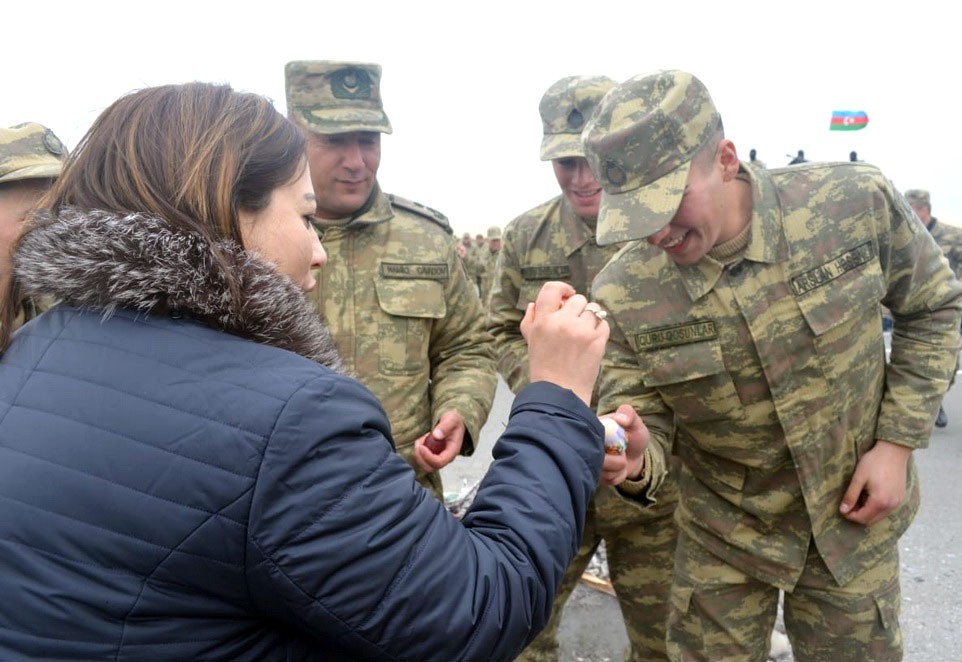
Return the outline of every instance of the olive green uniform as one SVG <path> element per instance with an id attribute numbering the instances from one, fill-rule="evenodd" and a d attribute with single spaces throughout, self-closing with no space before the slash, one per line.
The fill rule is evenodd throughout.
<path id="1" fill-rule="evenodd" d="M 600 486 L 590 507 L 582 544 L 561 585 L 548 626 L 520 656 L 525 660 L 557 660 L 557 630 L 565 603 L 603 538 L 612 583 L 617 593 L 629 639 L 628 659 L 646 660 L 665 659 L 665 635 L 672 564 L 677 532 L 672 520 L 677 494 L 673 484 L 664 487 L 656 504 L 624 500 L 610 495 L 612 488 Z M 504 231 L 499 265 L 490 299 L 487 327 L 495 339 L 498 369 L 515 393 L 529 382 L 527 348 L 519 327 L 528 303 L 534 301 L 545 281 L 564 281 L 588 296 L 592 279 L 621 246 L 599 247 L 596 242 L 594 224 L 576 215 L 562 195 L 515 218 Z"/>
<path id="2" fill-rule="evenodd" d="M 744 250 L 724 262 L 710 255 L 691 266 L 680 266 L 642 240 L 631 243 L 611 261 L 594 282 L 595 299 L 610 312 L 611 337 L 600 377 L 600 410 L 631 401 L 652 433 L 651 452 L 661 454 L 671 438 L 683 462 L 677 520 L 681 529 L 672 592 L 669 651 L 674 659 L 752 659 L 766 647 L 777 604 L 777 589 L 786 590 L 786 621 L 798 659 L 827 659 L 880 660 L 901 658 L 897 540 L 912 520 L 920 499 L 915 469 L 910 461 L 906 500 L 883 521 L 868 528 L 842 518 L 838 508 L 859 458 L 881 438 L 913 449 L 925 447 L 958 350 L 962 287 L 947 267 L 939 249 L 903 199 L 876 168 L 860 164 L 815 164 L 767 171 L 743 167 L 739 176 L 751 182 L 754 206 Z M 880 303 L 896 313 L 890 364 L 885 362 Z M 657 482 L 666 462 L 654 457 L 650 479 Z"/>
<path id="3" fill-rule="evenodd" d="M 484 271 L 484 254 L 488 251 L 485 245 L 479 246 L 473 241 L 467 248 L 464 262 L 466 270 L 471 281 L 475 286 L 480 297 L 482 278 Z"/>
<path id="4" fill-rule="evenodd" d="M 437 212 L 394 196 L 385 195 L 376 187 L 367 206 L 349 220 L 332 221 L 316 218 L 314 222 L 328 255 L 328 263 L 316 273 L 318 286 L 310 295 L 328 324 L 345 366 L 379 398 L 390 420 L 398 452 L 412 464 L 413 441 L 431 430 L 442 412 L 453 409 L 462 416 L 467 429 L 461 453 L 469 456 L 490 409 L 497 384 L 491 336 L 484 330 L 480 302 L 463 269 L 446 219 Z M 442 498 L 440 475 L 417 473 L 420 482 Z"/>
<path id="5" fill-rule="evenodd" d="M 489 297 L 497 269 L 497 263 L 500 251 L 493 251 L 488 248 L 484 248 L 482 255 L 482 263 L 480 291 L 480 298 L 483 306 L 487 309 Z"/>
<path id="6" fill-rule="evenodd" d="M 941 248 L 957 278 L 962 279 L 962 228 L 942 223 L 933 217 L 927 228 L 936 242 Z"/>

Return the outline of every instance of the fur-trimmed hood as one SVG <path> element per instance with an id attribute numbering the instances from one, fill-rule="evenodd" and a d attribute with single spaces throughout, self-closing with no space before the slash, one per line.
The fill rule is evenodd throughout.
<path id="1" fill-rule="evenodd" d="M 277 272 L 273 266 L 243 250 L 236 242 L 225 240 L 217 243 L 216 250 L 226 258 L 239 285 L 240 301 L 234 300 L 212 246 L 201 236 L 174 228 L 160 218 L 140 213 L 123 214 L 65 208 L 55 217 L 40 212 L 22 238 L 14 259 L 14 270 L 24 296 L 49 296 L 72 306 L 100 311 L 107 317 L 117 308 L 130 308 L 146 313 L 182 313 L 226 332 L 297 353 L 339 371 L 344 370 L 327 327 L 295 283 Z"/>

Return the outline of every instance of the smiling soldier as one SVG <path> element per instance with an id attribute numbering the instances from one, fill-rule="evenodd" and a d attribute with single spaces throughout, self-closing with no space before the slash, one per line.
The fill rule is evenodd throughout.
<path id="1" fill-rule="evenodd" d="M 380 191 L 376 178 L 381 156 L 381 134 L 392 132 L 380 97 L 380 65 L 325 61 L 297 61 L 286 64 L 288 116 L 307 131 L 309 164 L 318 207 L 313 222 L 328 254 L 328 264 L 317 273 L 318 286 L 311 296 L 327 322 L 346 366 L 378 397 L 388 414 L 399 453 L 416 469 L 419 482 L 443 500 L 439 470 L 459 454 L 470 455 L 492 404 L 496 381 L 491 337 L 484 329 L 480 301 L 457 256 L 456 243 L 446 217 L 426 207 Z"/>

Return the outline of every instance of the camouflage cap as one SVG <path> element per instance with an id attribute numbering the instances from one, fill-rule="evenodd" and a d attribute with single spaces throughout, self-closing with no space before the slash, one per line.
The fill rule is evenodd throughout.
<path id="1" fill-rule="evenodd" d="M 543 138 L 541 146 L 541 160 L 546 161 L 560 158 L 584 156 L 584 149 L 581 142 L 581 133 L 592 113 L 606 93 L 617 85 L 615 80 L 602 76 L 569 76 L 561 79 L 549 87 L 540 101 L 539 110 L 543 126 Z"/>
<path id="2" fill-rule="evenodd" d="M 0 183 L 21 180 L 43 178 L 56 178 L 60 174 L 63 160 L 67 153 L 65 146 L 51 130 L 38 123 L 24 123 L 8 128 L 0 128 Z"/>
<path id="3" fill-rule="evenodd" d="M 647 237 L 664 227 L 672 218 L 680 204 L 692 158 L 720 126 L 720 117 L 705 86 L 691 74 L 674 69 L 635 76 L 621 84 L 605 96 L 583 133 L 585 152 L 592 169 L 603 189 L 597 224 L 597 242 L 602 245 Z"/>
<path id="4" fill-rule="evenodd" d="M 502 232 L 500 227 L 496 226 L 490 226 L 487 231 L 487 239 L 502 239 Z"/>
<path id="5" fill-rule="evenodd" d="M 391 134 L 392 130 L 389 120 L 383 110 L 380 88 L 381 67 L 376 64 L 330 61 L 291 61 L 285 65 L 285 81 L 288 116 L 303 123 L 312 132 L 323 134 L 333 134 L 357 131 L 371 131 Z"/>
<path id="6" fill-rule="evenodd" d="M 913 203 L 931 208 L 930 199 L 930 195 L 928 191 L 919 189 L 911 189 L 904 192 L 903 197 L 911 204 Z"/>

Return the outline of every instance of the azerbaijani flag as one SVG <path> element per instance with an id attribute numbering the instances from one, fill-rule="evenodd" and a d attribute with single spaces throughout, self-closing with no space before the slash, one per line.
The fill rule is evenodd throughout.
<path id="1" fill-rule="evenodd" d="M 830 130 L 837 131 L 851 131 L 863 129 L 867 126 L 869 120 L 866 112 L 862 111 L 833 111 L 830 126 Z"/>

